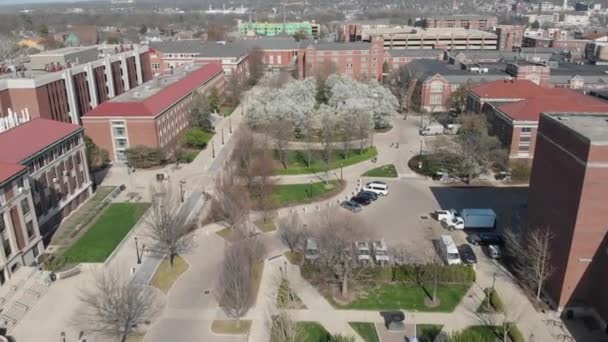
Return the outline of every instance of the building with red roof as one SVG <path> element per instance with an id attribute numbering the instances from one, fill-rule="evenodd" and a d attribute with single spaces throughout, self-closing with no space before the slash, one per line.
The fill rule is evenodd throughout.
<path id="1" fill-rule="evenodd" d="M 193 93 L 206 94 L 215 87 L 221 94 L 224 88 L 224 72 L 220 64 L 215 63 L 203 64 L 194 63 L 181 66 L 123 94 L 97 107 L 81 118 L 86 133 L 99 147 L 108 151 L 111 159 L 118 162 L 126 162 L 126 149 L 137 146 L 143 146 L 160 149 L 171 152 L 184 131 L 190 126 L 190 112 Z"/>
<path id="2" fill-rule="evenodd" d="M 34 264 L 44 249 L 43 239 L 50 237 L 59 223 L 90 196 L 92 192 L 90 179 L 86 161 L 83 131 L 81 126 L 47 119 L 37 118 L 9 128 L 0 134 L 0 239 L 2 246 L 0 253 L 0 284 L 21 266 Z"/>
<path id="3" fill-rule="evenodd" d="M 490 132 L 496 135 L 509 150 L 510 161 L 522 160 L 528 162 L 532 160 L 534 153 L 539 118 L 543 112 L 572 112 L 590 114 L 608 112 L 608 102 L 595 97 L 590 96 L 565 88 L 547 88 L 541 87 L 528 80 L 507 80 L 488 83 L 473 87 L 468 92 L 467 105 L 471 110 L 485 113 L 491 123 Z"/>

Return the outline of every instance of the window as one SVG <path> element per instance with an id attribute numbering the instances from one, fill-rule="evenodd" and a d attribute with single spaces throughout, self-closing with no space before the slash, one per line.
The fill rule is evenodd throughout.
<path id="1" fill-rule="evenodd" d="M 518 147 L 518 150 L 521 152 L 528 152 L 530 147 L 528 144 L 522 145 L 521 143 Z"/>
<path id="2" fill-rule="evenodd" d="M 431 84 L 431 92 L 442 92 L 443 90 L 443 83 L 438 82 L 434 82 L 432 83 Z"/>
<path id="3" fill-rule="evenodd" d="M 127 146 L 127 142 L 125 138 L 117 138 L 116 140 L 115 138 L 116 148 L 126 148 Z"/>
<path id="4" fill-rule="evenodd" d="M 522 127 L 521 129 L 521 133 L 522 135 L 527 134 L 527 135 L 531 134 L 532 128 L 530 127 Z"/>
<path id="5" fill-rule="evenodd" d="M 30 221 L 26 223 L 26 228 L 27 238 L 30 240 L 34 238 L 35 236 L 35 230 L 34 226 L 33 221 Z"/>
<path id="6" fill-rule="evenodd" d="M 0 239 L 2 242 L 3 248 L 5 255 L 7 258 L 11 255 L 12 251 L 11 249 L 10 242 L 6 233 L 6 228 L 4 225 L 4 221 L 3 214 L 0 214 Z"/>
<path id="7" fill-rule="evenodd" d="M 442 103 L 443 96 L 441 95 L 431 95 L 430 98 L 430 105 L 441 105 Z"/>
<path id="8" fill-rule="evenodd" d="M 529 136 L 521 136 L 520 139 L 520 143 L 527 142 L 529 143 L 531 141 L 531 137 Z"/>
<path id="9" fill-rule="evenodd" d="M 156 70 L 160 69 L 160 63 L 153 63 L 151 64 L 152 68 L 152 69 Z"/>
<path id="10" fill-rule="evenodd" d="M 29 213 L 31 209 L 28 201 L 27 198 L 25 200 L 24 198 L 21 202 L 22 211 L 24 216 L 28 214 Z"/>

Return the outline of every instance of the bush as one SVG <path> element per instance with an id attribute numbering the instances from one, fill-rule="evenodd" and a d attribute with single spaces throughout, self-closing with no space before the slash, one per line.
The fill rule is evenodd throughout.
<path id="1" fill-rule="evenodd" d="M 164 153 L 161 149 L 157 148 L 153 148 L 144 146 L 136 146 L 125 151 L 126 154 L 128 165 L 132 167 L 139 168 L 147 168 L 164 164 L 166 162 L 166 158 Z"/>
<path id="2" fill-rule="evenodd" d="M 490 297 L 489 295 L 490 300 L 490 304 L 494 309 L 497 312 L 504 312 L 504 306 L 502 301 L 496 290 L 493 290 L 489 289 L 488 293 L 489 291 Z"/>
<path id="3" fill-rule="evenodd" d="M 443 171 L 447 171 L 453 173 L 449 171 L 456 169 L 455 165 L 458 163 L 458 157 L 454 155 L 441 153 L 443 154 L 439 154 L 417 155 L 413 157 L 409 160 L 408 165 L 413 172 L 427 176 L 432 177 L 438 172 Z M 421 168 L 419 168 L 419 164 L 421 161 Z"/>
<path id="4" fill-rule="evenodd" d="M 178 160 L 181 163 L 190 163 L 198 156 L 199 152 L 200 151 L 188 151 L 180 156 Z"/>
<path id="5" fill-rule="evenodd" d="M 511 171 L 511 177 L 513 181 L 520 182 L 529 182 L 531 173 L 531 169 L 529 165 L 527 163 L 523 162 L 517 162 L 513 164 Z"/>
<path id="6" fill-rule="evenodd" d="M 204 149 L 214 134 L 207 132 L 200 128 L 191 128 L 185 133 L 184 138 L 184 142 L 191 147 L 202 149 Z"/>

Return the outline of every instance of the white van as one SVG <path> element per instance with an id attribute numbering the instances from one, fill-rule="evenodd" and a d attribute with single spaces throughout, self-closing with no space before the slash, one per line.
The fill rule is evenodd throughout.
<path id="1" fill-rule="evenodd" d="M 309 261 L 313 261 L 317 259 L 319 256 L 319 252 L 316 241 L 312 238 L 308 238 L 306 241 L 305 250 L 305 254 L 304 252 L 305 259 Z"/>
<path id="2" fill-rule="evenodd" d="M 440 252 L 442 257 L 448 265 L 454 265 L 461 264 L 461 260 L 459 254 L 456 244 L 454 242 L 452 237 L 448 235 L 442 235 L 439 240 L 439 246 Z"/>
<path id="3" fill-rule="evenodd" d="M 369 182 L 364 186 L 363 191 L 367 191 L 375 193 L 378 195 L 382 195 L 384 196 L 388 195 L 388 186 L 386 183 L 380 182 Z"/>

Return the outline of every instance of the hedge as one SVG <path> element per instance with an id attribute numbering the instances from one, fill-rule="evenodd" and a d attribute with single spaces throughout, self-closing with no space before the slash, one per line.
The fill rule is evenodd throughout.
<path id="1" fill-rule="evenodd" d="M 141 145 L 130 148 L 125 151 L 127 159 L 129 166 L 137 168 L 147 168 L 164 164 L 166 162 L 166 158 L 164 153 L 161 149 L 157 148 L 153 148 Z"/>

